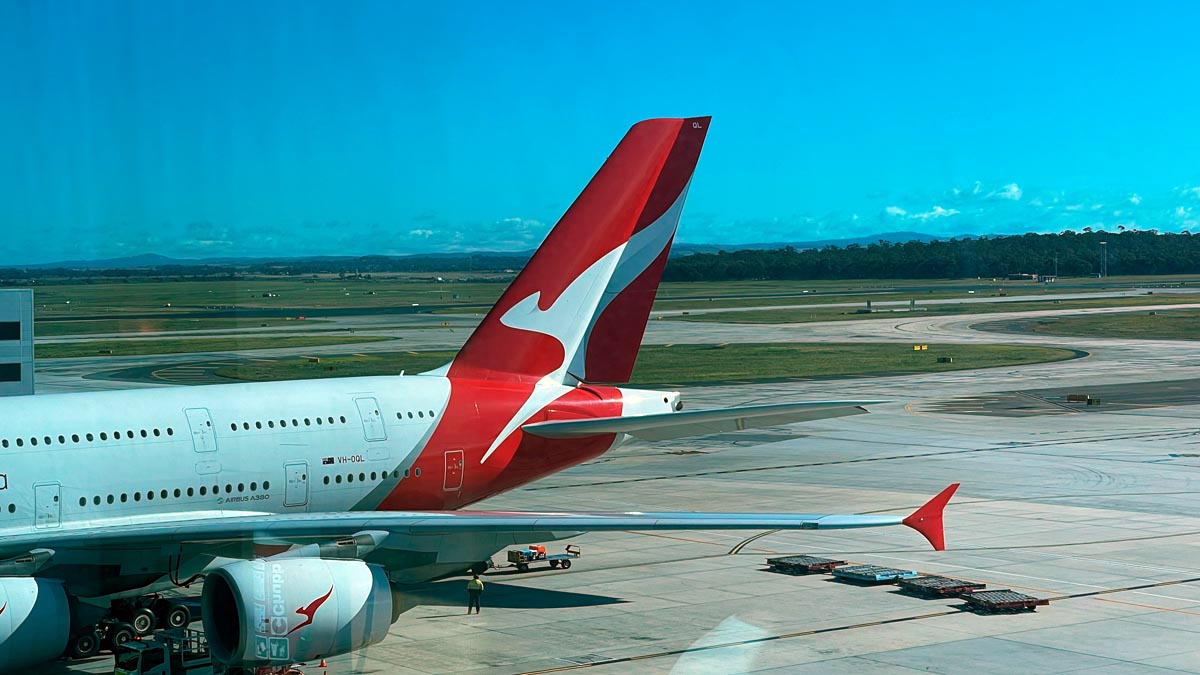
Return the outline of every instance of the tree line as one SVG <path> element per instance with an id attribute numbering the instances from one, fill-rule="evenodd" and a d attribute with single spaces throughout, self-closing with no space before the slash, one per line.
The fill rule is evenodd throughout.
<path id="1" fill-rule="evenodd" d="M 666 281 L 876 279 L 911 279 L 1005 277 L 1014 274 L 1085 276 L 1101 273 L 1106 254 L 1108 275 L 1159 275 L 1200 273 L 1200 235 L 1127 230 L 1115 232 L 1089 230 L 1081 232 L 1068 231 L 1056 234 L 1029 234 L 1009 236 L 968 237 L 927 242 L 918 241 L 810 249 L 745 250 L 732 252 L 700 253 L 671 259 L 663 275 Z"/>

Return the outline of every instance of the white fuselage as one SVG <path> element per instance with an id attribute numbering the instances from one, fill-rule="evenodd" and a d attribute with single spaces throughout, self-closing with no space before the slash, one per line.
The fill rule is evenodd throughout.
<path id="1" fill-rule="evenodd" d="M 121 523 L 151 522 L 213 514 L 323 512 L 373 508 L 382 494 L 405 480 L 420 480 L 417 459 L 423 443 L 443 414 L 449 394 L 449 380 L 436 376 L 394 376 L 132 390 L 128 391 L 32 396 L 0 400 L 0 535 Z"/>

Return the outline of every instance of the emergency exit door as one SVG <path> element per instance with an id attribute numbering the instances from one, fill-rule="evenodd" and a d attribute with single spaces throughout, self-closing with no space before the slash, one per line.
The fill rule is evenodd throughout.
<path id="1" fill-rule="evenodd" d="M 464 474 L 464 453 L 462 449 L 446 451 L 445 453 L 444 491 L 458 491 L 462 486 Z"/>
<path id="2" fill-rule="evenodd" d="M 202 408 L 191 408 L 184 411 L 186 415 L 196 452 L 211 452 L 217 449 L 213 424 L 209 410 Z"/>
<path id="3" fill-rule="evenodd" d="M 387 435 L 379 405 L 375 398 L 356 398 L 355 402 L 362 421 L 366 441 L 382 441 L 387 439 Z"/>
<path id="4" fill-rule="evenodd" d="M 285 487 L 284 506 L 288 507 L 305 506 L 308 501 L 308 462 L 293 462 L 285 465 L 286 478 Z"/>
<path id="5" fill-rule="evenodd" d="M 58 483 L 34 485 L 35 496 L 35 528 L 54 528 L 59 527 L 61 520 L 61 489 Z"/>

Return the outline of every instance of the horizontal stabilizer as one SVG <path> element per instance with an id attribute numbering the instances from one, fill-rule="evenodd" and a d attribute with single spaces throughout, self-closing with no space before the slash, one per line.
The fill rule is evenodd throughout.
<path id="1" fill-rule="evenodd" d="M 644 415 L 535 422 L 522 426 L 523 431 L 545 438 L 558 439 L 585 437 L 605 434 L 624 433 L 644 440 L 657 441 L 725 432 L 856 415 L 868 412 L 863 406 L 880 402 L 876 401 L 816 401 Z"/>

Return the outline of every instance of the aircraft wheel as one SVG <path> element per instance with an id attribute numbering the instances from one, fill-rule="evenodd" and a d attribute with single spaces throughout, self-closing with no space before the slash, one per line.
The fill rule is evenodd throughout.
<path id="1" fill-rule="evenodd" d="M 71 637 L 69 648 L 70 654 L 73 658 L 80 659 L 88 658 L 97 655 L 100 650 L 100 636 L 94 627 L 90 627 Z"/>
<path id="2" fill-rule="evenodd" d="M 139 608 L 132 613 L 129 623 L 138 636 L 144 636 L 150 634 L 156 626 L 156 618 L 152 610 L 148 608 Z"/>
<path id="3" fill-rule="evenodd" d="M 185 627 L 191 623 L 191 611 L 186 605 L 173 605 L 167 613 L 165 622 L 168 628 L 176 629 Z"/>
<path id="4" fill-rule="evenodd" d="M 131 624 L 120 622 L 113 625 L 110 630 L 109 639 L 109 644 L 115 653 L 117 647 L 131 641 L 137 636 Z"/>

